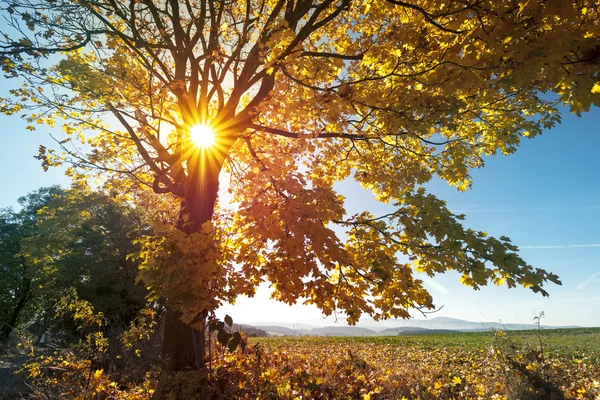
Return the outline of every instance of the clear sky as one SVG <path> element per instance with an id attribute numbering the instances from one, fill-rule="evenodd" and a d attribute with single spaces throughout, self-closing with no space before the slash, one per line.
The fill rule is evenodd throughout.
<path id="1" fill-rule="evenodd" d="M 445 316 L 477 321 L 530 322 L 539 311 L 545 311 L 544 323 L 551 325 L 600 326 L 600 196 L 600 157 L 597 143 L 600 138 L 600 110 L 596 108 L 579 118 L 564 110 L 562 124 L 534 139 L 524 141 L 515 155 L 489 157 L 484 168 L 473 172 L 473 188 L 463 194 L 443 183 L 435 180 L 428 189 L 447 201 L 450 210 L 466 214 L 465 225 L 496 236 L 507 235 L 520 247 L 522 256 L 535 267 L 541 267 L 558 274 L 563 282 L 562 286 L 549 285 L 550 298 L 544 298 L 527 290 L 492 286 L 475 291 L 461 285 L 456 274 L 449 273 L 425 280 L 438 306 L 445 306 L 433 316 Z M 25 131 L 25 123 L 16 116 L 0 116 L 2 143 L 0 151 L 0 208 L 17 205 L 17 198 L 40 187 L 55 184 L 70 185 L 59 169 L 44 172 L 34 156 L 40 144 L 51 145 L 50 128 L 40 128 L 35 132 Z M 334 323 L 333 317 L 323 320 L 317 309 L 300 305 L 291 307 L 269 300 L 269 290 L 265 285 L 253 299 L 242 298 L 235 306 L 226 306 L 222 311 L 230 314 L 236 322 L 286 322 L 307 321 L 327 326 Z M 376 203 L 369 194 L 348 183 L 339 186 L 347 198 L 347 211 L 352 212 L 366 208 L 376 213 L 385 207 Z M 0 93 L 7 88 L 0 82 Z"/>

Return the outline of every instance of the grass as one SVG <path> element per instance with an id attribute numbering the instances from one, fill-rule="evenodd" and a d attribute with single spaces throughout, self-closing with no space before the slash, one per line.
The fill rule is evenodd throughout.
<path id="1" fill-rule="evenodd" d="M 493 345 L 497 339 L 495 332 L 467 332 L 443 334 L 411 335 L 383 336 L 348 337 L 289 337 L 251 338 L 251 342 L 259 343 L 300 342 L 317 344 L 325 342 L 334 343 L 361 343 L 377 345 L 395 345 L 400 346 L 417 345 L 434 350 L 440 347 L 455 347 L 476 349 Z M 536 330 L 510 331 L 505 331 L 507 337 L 518 347 L 534 347 L 539 345 L 540 337 L 546 350 L 562 356 L 578 356 L 584 354 L 600 360 L 600 328 L 577 328 L 575 329 L 542 329 L 539 335 Z"/>

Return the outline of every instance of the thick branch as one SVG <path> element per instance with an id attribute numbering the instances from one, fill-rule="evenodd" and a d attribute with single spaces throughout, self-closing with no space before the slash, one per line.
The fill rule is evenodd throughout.
<path id="1" fill-rule="evenodd" d="M 434 19 L 431 14 L 426 11 L 421 7 L 403 1 L 397 0 L 386 0 L 392 4 L 397 5 L 415 10 L 421 14 L 425 19 L 425 20 L 433 25 L 437 28 L 443 31 L 450 33 L 459 34 L 464 33 L 464 31 L 460 31 L 451 29 L 445 27 L 439 22 Z"/>

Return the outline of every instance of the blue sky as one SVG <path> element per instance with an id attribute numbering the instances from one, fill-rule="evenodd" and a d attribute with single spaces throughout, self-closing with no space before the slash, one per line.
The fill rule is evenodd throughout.
<path id="1" fill-rule="evenodd" d="M 437 305 L 445 307 L 433 316 L 444 316 L 479 321 L 530 322 L 537 313 L 545 311 L 545 324 L 561 325 L 600 326 L 600 236 L 600 159 L 597 142 L 600 131 L 600 110 L 596 108 L 579 118 L 563 110 L 563 124 L 534 139 L 524 141 L 517 153 L 507 157 L 499 156 L 487 158 L 485 167 L 473 172 L 473 188 L 463 194 L 441 181 L 431 182 L 429 189 L 447 202 L 450 209 L 468 215 L 464 225 L 498 236 L 507 235 L 521 248 L 521 255 L 531 264 L 557 273 L 563 282 L 562 286 L 549 285 L 550 298 L 543 298 L 527 290 L 490 286 L 476 292 L 461 285 L 456 274 L 450 273 L 426 280 L 426 286 L 431 292 Z M 51 145 L 50 129 L 42 127 L 35 132 L 25 131 L 25 124 L 16 116 L 0 116 L 3 135 L 0 150 L 0 207 L 17 206 L 17 198 L 42 186 L 57 184 L 68 186 L 69 182 L 58 168 L 43 172 L 39 162 L 33 158 L 40 144 Z M 268 287 L 262 287 L 253 299 L 240 299 L 237 304 L 223 308 L 238 322 L 306 320 L 323 325 L 333 324 L 333 318 L 323 320 L 315 308 L 298 305 L 291 307 L 269 300 Z M 348 203 L 348 211 L 359 211 L 361 206 L 374 212 L 385 208 L 373 201 L 371 195 L 350 184 L 341 184 Z"/>
<path id="2" fill-rule="evenodd" d="M 543 311 L 545 315 L 543 322 L 548 325 L 600 326 L 600 240 L 600 156 L 595 145 L 600 131 L 600 110 L 597 108 L 579 118 L 563 109 L 563 124 L 533 139 L 525 140 L 514 155 L 488 157 L 485 167 L 472 172 L 473 188 L 462 193 L 440 181 L 435 181 L 428 185 L 429 190 L 448 202 L 449 208 L 453 211 L 466 214 L 465 226 L 485 231 L 494 236 L 506 235 L 520 247 L 523 258 L 535 267 L 543 268 L 559 275 L 564 285 L 548 285 L 549 299 L 521 288 L 513 289 L 491 285 L 475 291 L 460 284 L 457 273 L 449 273 L 432 278 L 422 277 L 437 306 L 444 306 L 441 310 L 429 317 L 444 316 L 479 321 L 497 321 L 532 324 L 534 316 Z M 333 318 L 322 320 L 317 309 L 301 306 L 274 305 L 268 299 L 268 288 L 263 287 L 258 297 L 249 301 L 241 301 L 226 310 L 233 316 L 238 315 L 245 321 L 254 321 L 258 310 L 270 310 L 260 318 L 269 321 L 283 320 L 292 322 L 305 320 L 313 324 L 326 325 L 333 323 Z M 353 185 L 343 184 L 349 203 L 347 208 L 349 212 L 356 212 L 365 207 L 383 212 L 385 207 L 374 202 L 371 195 L 360 191 Z M 417 312 L 414 317 L 422 318 Z"/>

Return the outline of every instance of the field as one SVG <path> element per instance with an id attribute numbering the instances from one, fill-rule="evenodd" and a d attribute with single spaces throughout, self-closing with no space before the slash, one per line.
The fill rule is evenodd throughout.
<path id="1" fill-rule="evenodd" d="M 349 398 L 362 399 L 556 399 L 566 398 L 600 399 L 600 327 L 565 330 L 520 331 L 410 336 L 351 338 L 312 337 L 302 338 L 258 338 L 250 341 L 249 350 L 245 355 L 226 355 L 219 365 L 233 371 L 237 383 L 236 396 L 240 398 L 319 399 Z"/>
<path id="2" fill-rule="evenodd" d="M 162 400 L 195 399 L 399 399 L 508 399 L 521 400 L 600 399 L 600 327 L 565 330 L 520 331 L 379 337 L 305 337 L 249 338 L 245 350 L 230 351 L 211 340 L 211 361 L 206 370 L 175 373 L 158 386 L 160 371 L 154 369 L 133 379 L 143 360 L 137 352 L 132 356 L 128 378 L 100 369 L 100 364 L 75 357 L 72 352 L 39 358 L 27 367 L 36 389 L 30 399 L 114 399 L 147 400 L 162 392 Z"/>

